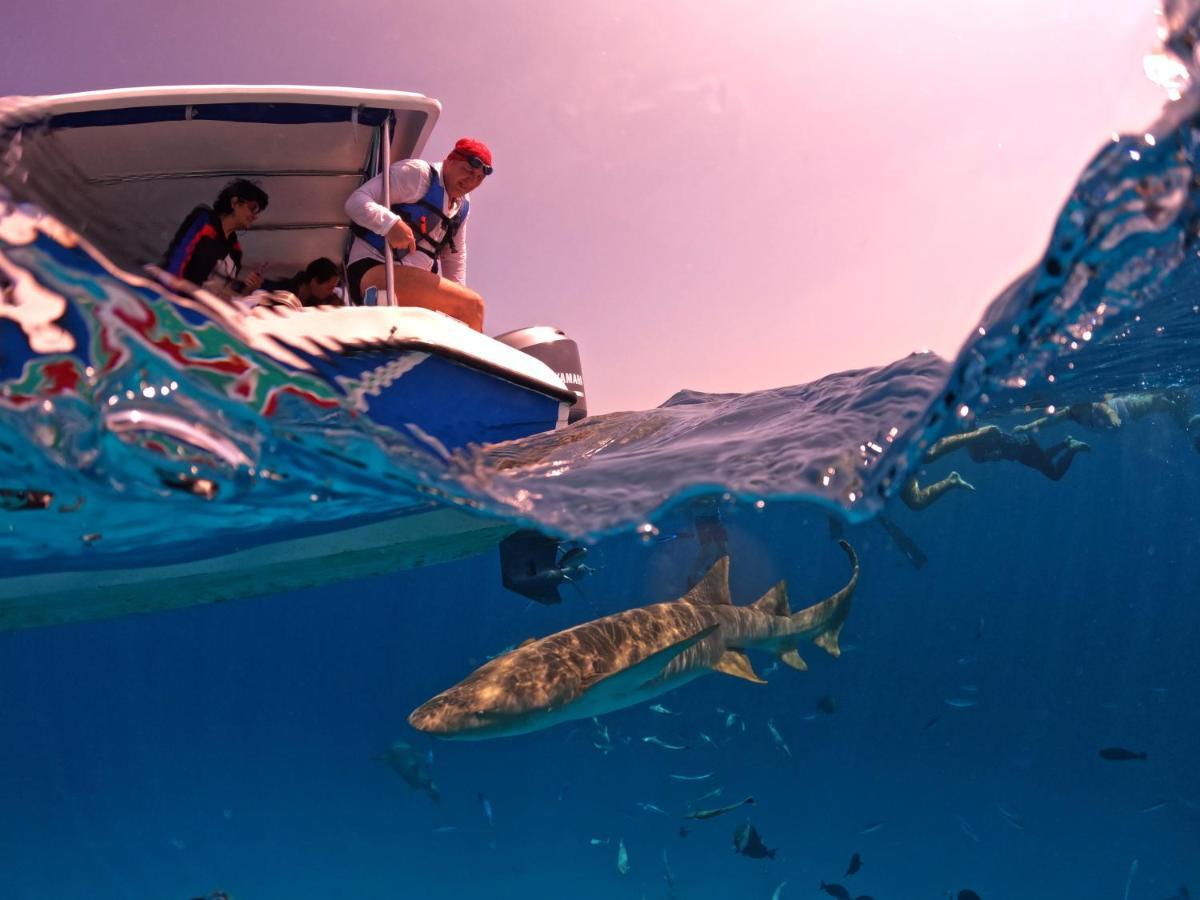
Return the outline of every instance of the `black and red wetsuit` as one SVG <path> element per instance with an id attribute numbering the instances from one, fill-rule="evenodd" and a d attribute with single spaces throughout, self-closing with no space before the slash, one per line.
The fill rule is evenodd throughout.
<path id="1" fill-rule="evenodd" d="M 232 260 L 235 270 L 241 268 L 242 252 L 235 233 L 226 235 L 222 227 L 219 215 L 208 206 L 198 206 L 191 212 L 178 229 L 167 250 L 162 267 L 170 273 L 198 285 L 203 285 L 219 262 L 227 257 Z"/>

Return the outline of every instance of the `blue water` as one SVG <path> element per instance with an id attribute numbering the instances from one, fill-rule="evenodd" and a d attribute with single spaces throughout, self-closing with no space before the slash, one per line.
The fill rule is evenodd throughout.
<path id="1" fill-rule="evenodd" d="M 53 491 L 51 510 L 0 510 L 4 574 L 53 571 L 90 562 L 175 561 L 194 551 L 347 526 L 431 500 L 564 535 L 587 546 L 593 571 L 555 607 L 535 606 L 500 588 L 496 551 L 461 562 L 243 602 L 0 634 L 0 896 L 7 898 L 193 898 L 222 887 L 238 899 L 344 897 L 771 898 L 821 897 L 820 881 L 845 883 L 853 897 L 939 899 L 968 887 L 984 898 L 1129 898 L 1161 900 L 1200 885 L 1200 611 L 1200 459 L 1192 433 L 1162 413 L 1099 432 L 1064 422 L 1036 435 L 1045 447 L 1071 434 L 1091 444 L 1057 483 L 1012 462 L 973 463 L 963 452 L 924 466 L 920 456 L 937 437 L 990 422 L 1009 428 L 1066 404 L 1137 391 L 1181 391 L 1200 412 L 1196 94 L 1187 92 L 1144 137 L 1105 143 L 1070 192 L 1044 257 L 991 304 L 955 361 L 929 355 L 745 396 L 679 393 L 655 410 L 594 417 L 563 432 L 447 457 L 414 437 L 370 428 L 311 384 L 267 411 L 269 387 L 295 378 L 276 360 L 158 288 L 106 271 L 100 254 L 43 231 L 30 241 L 0 231 L 0 260 L 68 301 L 60 324 L 78 334 L 118 335 L 122 349 L 89 343 L 93 371 L 67 392 L 25 383 L 4 352 L 21 339 L 11 320 L 0 315 L 0 488 Z M 406 725 L 407 713 L 505 647 L 607 614 L 681 595 L 701 553 L 693 513 L 719 514 L 728 535 L 734 603 L 748 603 L 785 578 L 794 608 L 821 599 L 845 582 L 845 560 L 830 537 L 840 529 L 862 556 L 862 577 L 837 660 L 810 649 L 806 674 L 754 660 L 765 687 L 714 674 L 660 699 L 675 716 L 640 707 L 606 715 L 607 743 L 589 720 L 522 737 L 482 743 L 434 743 Z M 205 428 L 214 449 L 187 457 L 219 490 L 212 500 L 162 488 L 161 446 L 113 433 L 110 409 L 151 411 Z M 239 399 L 227 371 L 152 350 L 161 335 L 190 335 L 217 360 L 240 353 L 259 371 L 256 389 Z M 409 789 L 378 757 L 397 738 L 430 752 L 441 803 Z M 915 472 L 926 486 L 955 469 L 973 485 L 917 513 L 897 500 L 897 488 Z M 754 795 L 756 805 L 680 829 L 687 805 L 718 786 L 714 806 Z M 757 861 L 733 853 L 732 832 L 750 820 L 777 858 Z M 899 527 L 928 557 L 919 568 L 884 526 Z M 1097 751 L 1113 745 L 1147 753 L 1146 761 L 1107 762 Z M 650 735 L 689 748 L 672 752 L 642 741 Z M 631 870 L 617 871 L 617 845 L 626 846 Z M 842 876 L 855 851 L 863 870 Z M 152 315 L 158 331 L 128 325 Z"/>

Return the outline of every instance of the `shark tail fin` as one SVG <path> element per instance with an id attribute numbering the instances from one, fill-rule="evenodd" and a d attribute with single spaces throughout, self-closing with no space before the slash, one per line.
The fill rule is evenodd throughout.
<path id="1" fill-rule="evenodd" d="M 781 616 L 788 616 L 790 612 L 787 595 L 786 582 L 781 580 L 767 591 L 751 605 L 752 608 L 770 615 Z"/>
<path id="2" fill-rule="evenodd" d="M 838 541 L 853 567 L 851 577 L 844 587 L 819 603 L 790 615 L 795 634 L 811 637 L 813 643 L 835 657 L 840 656 L 838 637 L 850 610 L 851 601 L 857 585 L 860 569 L 858 558 L 850 544 L 845 541 Z"/>

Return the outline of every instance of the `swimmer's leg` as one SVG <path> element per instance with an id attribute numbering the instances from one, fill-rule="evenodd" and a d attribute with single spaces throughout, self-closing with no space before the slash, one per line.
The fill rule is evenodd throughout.
<path id="1" fill-rule="evenodd" d="M 955 471 L 942 480 L 933 483 L 923 489 L 915 476 L 907 480 L 903 486 L 900 494 L 902 501 L 912 510 L 922 510 L 935 502 L 948 491 L 956 489 L 975 490 L 974 486 L 961 477 L 959 473 Z"/>
<path id="2" fill-rule="evenodd" d="M 992 425 L 986 425 L 972 431 L 949 435 L 941 438 L 928 448 L 923 456 L 924 461 L 931 462 L 947 454 L 971 445 L 979 440 L 987 438 L 999 432 L 998 426 Z"/>
<path id="3" fill-rule="evenodd" d="M 1044 452 L 1049 467 L 1034 466 L 1051 480 L 1058 481 L 1063 477 L 1069 469 L 1075 456 L 1081 452 L 1090 452 L 1091 448 L 1089 444 L 1069 436 L 1064 440 Z"/>

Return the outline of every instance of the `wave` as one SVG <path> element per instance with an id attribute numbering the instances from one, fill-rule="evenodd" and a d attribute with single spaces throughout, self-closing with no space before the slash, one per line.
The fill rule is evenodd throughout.
<path id="1" fill-rule="evenodd" d="M 923 452 L 940 436 L 978 422 L 1132 391 L 1186 389 L 1198 382 L 1200 328 L 1196 159 L 1200 128 L 1192 49 L 1197 13 L 1180 3 L 1166 8 L 1171 30 L 1154 67 L 1171 97 L 1160 119 L 1143 135 L 1115 137 L 1099 150 L 1069 194 L 1041 259 L 994 300 L 954 361 L 923 353 L 875 368 L 832 374 L 811 383 L 737 395 L 682 391 L 654 410 L 594 416 L 564 430 L 445 456 L 413 435 L 372 427 L 320 379 L 291 368 L 250 340 L 234 312 L 217 310 L 122 269 L 60 222 L 30 206 L 4 201 L 0 221 L 0 282 L 11 297 L 0 309 L 0 497 L 9 510 L 47 500 L 71 519 L 26 517 L 0 539 L 6 557 L 32 567 L 175 553 L 286 534 L 343 527 L 421 504 L 445 504 L 582 540 L 635 527 L 650 531 L 667 510 L 700 496 L 725 495 L 740 502 L 815 502 L 853 521 L 869 518 L 919 469 Z M 35 369 L 6 367 L 3 348 L 17 336 L 15 295 L 31 290 L 50 296 L 60 314 L 38 325 L 43 348 Z M 65 353 L 54 341 L 61 333 L 72 333 L 87 352 Z"/>

